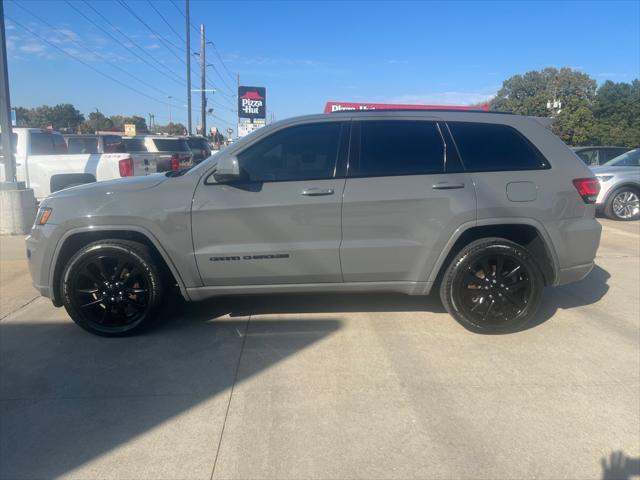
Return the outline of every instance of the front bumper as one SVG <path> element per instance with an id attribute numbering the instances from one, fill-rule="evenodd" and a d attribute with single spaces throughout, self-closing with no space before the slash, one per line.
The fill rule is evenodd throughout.
<path id="1" fill-rule="evenodd" d="M 51 264 L 56 244 L 54 236 L 56 225 L 51 224 L 47 224 L 43 226 L 35 226 L 26 238 L 26 252 L 30 274 L 31 274 L 33 286 L 39 291 L 41 295 L 51 299 L 52 297 L 50 282 L 50 272 Z"/>

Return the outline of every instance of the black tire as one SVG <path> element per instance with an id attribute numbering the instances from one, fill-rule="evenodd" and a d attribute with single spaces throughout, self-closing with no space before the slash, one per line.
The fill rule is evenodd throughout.
<path id="1" fill-rule="evenodd" d="M 506 333 L 524 329 L 532 320 L 540 307 L 544 286 L 543 276 L 537 264 L 528 251 L 520 245 L 502 238 L 488 238 L 475 241 L 464 247 L 451 262 L 445 272 L 440 287 L 440 296 L 444 307 L 454 318 L 466 328 L 477 333 Z"/>
<path id="2" fill-rule="evenodd" d="M 617 189 L 609 195 L 604 208 L 604 213 L 609 219 L 624 221 L 631 221 L 640 219 L 640 190 L 631 186 L 624 186 Z"/>
<path id="3" fill-rule="evenodd" d="M 69 260 L 62 273 L 61 292 L 64 307 L 75 323 L 92 333 L 104 336 L 124 336 L 139 332 L 152 320 L 162 297 L 162 277 L 147 247 L 137 242 L 115 239 L 109 239 L 91 243 L 82 248 Z"/>

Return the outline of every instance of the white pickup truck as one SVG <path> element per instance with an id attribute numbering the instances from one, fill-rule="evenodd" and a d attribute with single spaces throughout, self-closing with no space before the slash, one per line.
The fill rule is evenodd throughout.
<path id="1" fill-rule="evenodd" d="M 64 138 L 60 133 L 38 128 L 14 128 L 13 140 L 16 163 L 16 174 L 18 182 L 24 182 L 27 188 L 33 188 L 36 199 L 41 200 L 53 192 L 76 185 L 129 176 L 141 176 L 157 172 L 155 163 L 145 162 L 139 157 L 135 158 L 129 153 L 85 153 L 69 154 Z"/>

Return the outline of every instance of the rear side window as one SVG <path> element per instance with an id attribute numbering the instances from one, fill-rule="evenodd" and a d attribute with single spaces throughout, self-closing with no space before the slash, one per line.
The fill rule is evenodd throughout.
<path id="1" fill-rule="evenodd" d="M 73 154 L 83 154 L 90 153 L 88 154 L 98 153 L 98 139 L 95 137 L 71 137 L 67 139 L 68 145 L 68 153 Z"/>
<path id="2" fill-rule="evenodd" d="M 541 153 L 520 133 L 512 127 L 506 125 L 482 123 L 450 122 L 448 124 L 458 148 L 466 170 L 471 171 L 498 171 L 521 170 L 534 170 L 550 168 L 548 163 Z"/>
<path id="3" fill-rule="evenodd" d="M 190 148 L 186 140 L 178 139 L 153 139 L 156 149 L 160 152 L 189 152 Z"/>
<path id="4" fill-rule="evenodd" d="M 142 139 L 130 138 L 132 139 L 124 139 L 124 144 L 126 152 L 146 152 L 147 149 Z"/>
<path id="5" fill-rule="evenodd" d="M 320 179 L 334 178 L 340 137 L 341 124 L 336 122 L 330 122 L 289 127 L 274 133 L 245 150 L 238 155 L 240 167 L 247 176 L 249 181 L 263 182 Z"/>
<path id="6" fill-rule="evenodd" d="M 209 145 L 207 141 L 205 139 L 195 138 L 190 138 L 188 141 L 189 146 L 193 149 L 209 149 Z"/>
<path id="7" fill-rule="evenodd" d="M 359 159 L 354 157 L 349 166 L 349 177 L 413 175 L 442 173 L 444 169 L 444 142 L 435 122 L 415 121 L 365 121 L 360 123 L 360 152 Z"/>
<path id="8" fill-rule="evenodd" d="M 63 154 L 68 153 L 68 151 L 66 143 L 63 136 L 59 134 L 51 134 L 52 137 L 54 149 L 55 154 Z"/>

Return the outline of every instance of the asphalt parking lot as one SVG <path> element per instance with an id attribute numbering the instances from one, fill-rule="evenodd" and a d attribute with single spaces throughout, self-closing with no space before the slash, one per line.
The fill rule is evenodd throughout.
<path id="1" fill-rule="evenodd" d="M 0 478 L 7 479 L 64 477 L 88 479 L 131 478 L 337 479 L 342 478 L 381 479 L 632 478 L 640 473 L 640 222 L 624 223 L 602 220 L 604 232 L 595 270 L 582 282 L 546 291 L 538 326 L 512 335 L 484 336 L 470 333 L 445 314 L 437 298 L 394 295 L 310 295 L 230 298 L 196 304 L 175 304 L 146 335 L 122 339 L 95 338 L 74 325 L 62 309 L 57 309 L 31 289 L 21 239 L 2 237 L 0 324 Z"/>

